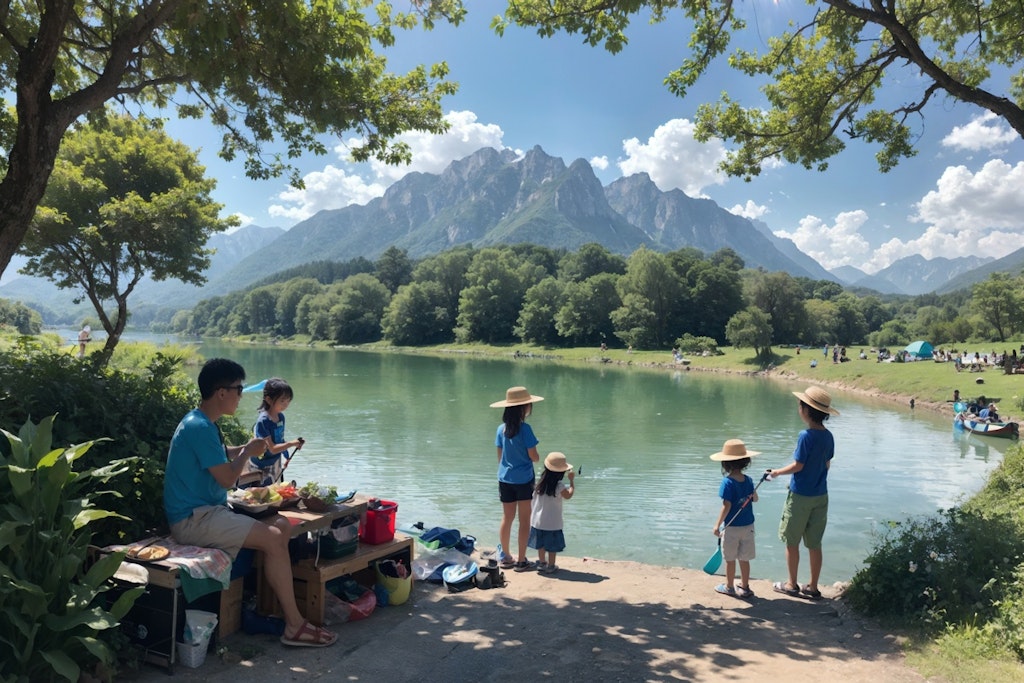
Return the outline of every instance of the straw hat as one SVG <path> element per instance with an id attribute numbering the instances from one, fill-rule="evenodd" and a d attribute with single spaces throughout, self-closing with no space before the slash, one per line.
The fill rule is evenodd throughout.
<path id="1" fill-rule="evenodd" d="M 760 452 L 747 450 L 743 441 L 738 439 L 730 439 L 725 442 L 721 451 L 715 453 L 709 456 L 711 460 L 718 461 L 732 461 L 755 456 L 760 454 Z"/>
<path id="2" fill-rule="evenodd" d="M 572 465 L 566 462 L 566 457 L 563 453 L 557 452 L 552 452 L 546 456 L 544 463 L 546 469 L 556 472 L 563 472 L 573 469 Z"/>
<path id="3" fill-rule="evenodd" d="M 534 396 L 529 393 L 526 388 L 521 387 L 512 387 L 507 390 L 505 400 L 495 402 L 490 404 L 491 408 L 518 406 L 542 401 L 545 399 L 540 396 Z"/>
<path id="4" fill-rule="evenodd" d="M 839 412 L 831 407 L 831 398 L 827 391 L 816 386 L 810 386 L 803 392 L 791 392 L 803 402 L 812 407 L 824 413 L 835 416 L 840 416 Z"/>

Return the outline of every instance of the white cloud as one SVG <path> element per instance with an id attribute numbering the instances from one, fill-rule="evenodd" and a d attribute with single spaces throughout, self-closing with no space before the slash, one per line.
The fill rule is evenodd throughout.
<path id="1" fill-rule="evenodd" d="M 1024 161 L 1012 166 L 1000 160 L 990 160 L 976 173 L 963 166 L 948 166 L 936 183 L 936 189 L 929 192 L 915 205 L 916 213 L 909 217 L 909 221 L 928 225 L 923 233 L 912 240 L 891 239 L 878 248 L 863 267 L 866 272 L 875 272 L 906 256 L 920 255 L 925 258 L 952 257 L 965 253 L 999 258 L 1018 248 L 1024 231 Z"/>
<path id="2" fill-rule="evenodd" d="M 776 236 L 791 239 L 800 250 L 812 257 L 828 270 L 845 265 L 853 265 L 859 267 L 871 254 L 871 247 L 868 241 L 861 236 L 860 229 L 868 219 L 868 214 L 862 210 L 839 213 L 836 217 L 834 225 L 830 226 L 816 216 L 808 215 L 801 220 L 797 229 L 793 232 L 775 231 Z"/>
<path id="3" fill-rule="evenodd" d="M 412 162 L 405 166 L 391 166 L 374 160 L 370 164 L 376 179 L 388 185 L 412 172 L 441 173 L 452 161 L 464 158 L 484 147 L 492 147 L 499 150 L 505 149 L 502 143 L 504 133 L 499 125 L 478 123 L 476 113 L 469 111 L 451 111 L 445 117 L 451 127 L 446 134 L 438 135 L 417 131 L 407 132 L 398 136 L 397 140 L 408 144 L 413 151 Z M 339 146 L 336 151 L 346 155 L 348 151 Z"/>
<path id="4" fill-rule="evenodd" d="M 636 137 L 623 141 L 623 149 L 627 157 L 617 163 L 624 177 L 645 171 L 662 192 L 678 188 L 693 197 L 706 197 L 704 187 L 724 184 L 727 178 L 718 168 L 726 153 L 724 145 L 718 138 L 705 143 L 697 142 L 693 136 L 695 125 L 687 119 L 673 119 L 658 127 L 646 143 L 641 143 Z"/>
<path id="5" fill-rule="evenodd" d="M 979 151 L 983 150 L 996 151 L 1004 149 L 1011 143 L 1019 138 L 1018 134 L 1013 130 L 1000 118 L 992 112 L 986 112 L 972 120 L 964 126 L 956 126 L 942 141 L 942 146 L 954 148 L 958 150 Z"/>
<path id="6" fill-rule="evenodd" d="M 374 160 L 367 165 L 373 180 L 367 180 L 357 172 L 328 165 L 323 170 L 310 173 L 303 177 L 305 189 L 288 188 L 275 197 L 282 202 L 269 207 L 269 214 L 297 222 L 307 219 L 321 210 L 341 208 L 353 204 L 363 204 L 383 194 L 387 187 L 410 172 L 440 173 L 453 161 L 467 156 L 488 145 L 502 151 L 503 130 L 496 124 L 480 124 L 475 113 L 468 111 L 452 111 L 445 116 L 450 125 L 448 133 L 437 135 L 415 131 L 402 134 L 396 139 L 409 145 L 412 151 L 412 161 L 409 165 L 391 166 Z M 358 142 L 351 139 L 348 144 L 339 144 L 333 149 L 340 159 L 347 160 L 349 156 L 349 145 Z"/>
<path id="7" fill-rule="evenodd" d="M 609 161 L 607 156 L 601 156 L 597 157 L 594 157 L 589 160 L 590 165 L 595 169 L 602 171 L 607 169 L 609 165 Z"/>
<path id="8" fill-rule="evenodd" d="M 353 204 L 363 204 L 383 194 L 385 187 L 377 183 L 368 183 L 358 175 L 350 174 L 343 170 L 328 164 L 323 170 L 310 173 L 303 177 L 305 187 L 301 189 L 290 187 L 276 196 L 285 204 L 272 204 L 269 208 L 270 215 L 288 219 L 298 222 L 307 219 L 321 210 L 336 209 Z"/>
<path id="9" fill-rule="evenodd" d="M 255 219 L 253 217 L 240 212 L 236 212 L 232 215 L 239 220 L 239 226 L 229 229 L 231 233 L 241 228 L 249 225 L 253 223 Z"/>
<path id="10" fill-rule="evenodd" d="M 750 199 L 743 205 L 738 204 L 727 210 L 732 214 L 752 220 L 760 218 L 770 211 L 767 206 L 757 204 Z"/>

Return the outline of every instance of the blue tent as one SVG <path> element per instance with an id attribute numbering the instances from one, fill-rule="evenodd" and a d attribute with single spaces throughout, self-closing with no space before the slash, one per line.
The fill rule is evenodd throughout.
<path id="1" fill-rule="evenodd" d="M 931 344 L 925 341 L 915 341 L 907 346 L 904 350 L 913 356 L 919 359 L 929 359 L 933 358 L 933 348 Z"/>

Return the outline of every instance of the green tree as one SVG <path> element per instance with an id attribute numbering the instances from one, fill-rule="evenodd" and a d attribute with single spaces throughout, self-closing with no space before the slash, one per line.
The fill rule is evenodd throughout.
<path id="1" fill-rule="evenodd" d="M 667 348 L 678 335 L 671 332 L 680 325 L 677 317 L 684 292 L 681 283 L 668 257 L 641 246 L 628 258 L 626 273 L 617 281 L 617 288 L 622 299 L 622 307 L 612 314 L 618 336 L 626 343 L 645 348 Z"/>
<path id="2" fill-rule="evenodd" d="M 726 326 L 726 337 L 730 343 L 737 348 L 751 347 L 754 351 L 756 358 L 763 361 L 770 360 L 773 334 L 770 318 L 764 311 L 755 307 L 750 307 L 735 314 L 728 322 Z"/>
<path id="3" fill-rule="evenodd" d="M 720 257 L 694 262 L 685 274 L 685 278 L 689 291 L 687 299 L 689 304 L 685 313 L 689 320 L 684 329 L 694 335 L 719 339 L 723 338 L 728 320 L 736 313 L 744 308 L 743 287 L 739 272 L 743 262 L 738 258 L 722 258 L 721 253 L 727 250 L 721 250 L 715 254 Z"/>
<path id="4" fill-rule="evenodd" d="M 753 304 L 769 315 L 773 332 L 773 343 L 790 343 L 801 338 L 806 322 L 806 311 L 804 306 L 802 289 L 796 279 L 782 271 L 771 273 L 756 272 L 751 282 L 749 298 Z"/>
<path id="5" fill-rule="evenodd" d="M 837 326 L 835 331 L 838 336 L 834 338 L 841 344 L 847 345 L 863 343 L 868 333 L 868 325 L 857 304 L 856 296 L 843 292 L 832 301 L 836 306 L 836 316 Z"/>
<path id="6" fill-rule="evenodd" d="M 274 332 L 276 324 L 276 310 L 277 300 L 274 293 L 275 287 L 265 286 L 249 290 L 244 296 L 242 314 L 248 318 L 247 327 L 253 334 L 265 334 Z"/>
<path id="7" fill-rule="evenodd" d="M 558 345 L 561 341 L 556 326 L 556 316 L 565 298 L 565 283 L 551 276 L 548 276 L 527 290 L 522 308 L 514 332 L 521 340 L 542 345 Z"/>
<path id="8" fill-rule="evenodd" d="M 527 289 L 541 279 L 545 274 L 543 267 L 533 264 L 520 262 L 510 248 L 487 248 L 476 252 L 466 274 L 467 287 L 462 290 L 457 320 L 456 337 L 461 341 L 482 341 L 488 343 L 504 343 L 514 340 L 514 326 L 518 318 Z"/>
<path id="9" fill-rule="evenodd" d="M 413 282 L 435 282 L 441 287 L 444 294 L 445 307 L 451 320 L 455 320 L 458 314 L 461 293 L 466 284 L 466 275 L 475 253 L 471 247 L 460 246 L 441 253 L 423 260 L 415 268 L 413 272 Z"/>
<path id="10" fill-rule="evenodd" d="M 275 309 L 276 324 L 278 333 L 289 337 L 296 334 L 296 319 L 299 302 L 307 295 L 319 293 L 322 287 L 318 281 L 312 278 L 301 277 L 289 280 L 282 286 L 278 294 Z"/>
<path id="11" fill-rule="evenodd" d="M 413 283 L 399 288 L 398 292 L 391 300 L 382 320 L 382 327 L 384 338 L 397 345 L 413 346 L 435 344 L 450 341 L 453 337 L 454 319 L 447 307 L 446 294 L 440 283 L 431 281 Z"/>
<path id="12" fill-rule="evenodd" d="M 1020 326 L 1022 319 L 1022 305 L 1024 301 L 1019 292 L 1022 283 L 1019 278 L 1013 279 L 1006 273 L 998 272 L 991 274 L 988 280 L 975 284 L 972 288 L 972 305 L 980 314 L 985 322 L 994 329 L 1000 342 L 1004 342 L 1007 336 L 1015 331 Z"/>
<path id="13" fill-rule="evenodd" d="M 806 314 L 806 321 L 804 334 L 797 340 L 808 344 L 826 343 L 838 339 L 838 307 L 834 302 L 817 299 L 811 299 L 804 302 Z"/>
<path id="14" fill-rule="evenodd" d="M 761 95 L 745 107 L 725 92 L 718 103 L 700 105 L 697 116 L 697 135 L 702 141 L 717 137 L 737 143 L 722 166 L 729 174 L 749 178 L 759 174 L 765 160 L 780 158 L 824 171 L 830 158 L 845 148 L 844 138 L 878 144 L 877 163 L 884 172 L 915 153 L 914 140 L 919 134 L 909 123 L 922 117 L 932 99 L 943 96 L 981 107 L 1006 121 L 1019 134 L 1024 136 L 1024 78 L 1021 73 L 1022 45 L 1019 26 L 1024 22 L 1024 6 L 1008 0 L 977 3 L 973 0 L 859 3 L 848 0 L 822 0 L 777 35 L 763 37 L 764 53 L 739 48 L 728 55 L 728 65 L 761 84 Z M 727 0 L 648 0 L 644 1 L 568 0 L 515 0 L 493 24 L 500 35 L 510 23 L 535 28 L 542 37 L 560 30 L 583 35 L 584 41 L 616 53 L 627 43 L 626 30 L 634 15 L 641 14 L 661 23 L 676 9 L 691 21 L 690 56 L 664 80 L 672 93 L 682 98 L 703 74 L 729 51 L 733 33 L 743 33 L 748 26 L 739 13 L 745 5 Z M 912 84 L 900 79 L 900 102 L 887 108 L 879 103 L 887 75 L 897 78 L 909 69 L 920 76 Z M 1009 69 L 1009 79 L 990 78 L 994 69 Z"/>
<path id="15" fill-rule="evenodd" d="M 378 159 L 393 164 L 409 159 L 409 146 L 391 141 L 404 130 L 440 132 L 445 128 L 440 98 L 455 91 L 443 63 L 396 75 L 377 51 L 394 45 L 397 32 L 446 20 L 458 23 L 464 15 L 460 0 L 436 0 L 413 3 L 411 13 L 395 13 L 387 3 L 370 0 L 338 0 L 334 2 L 288 2 L 276 0 L 245 4 L 188 0 L 86 3 L 75 0 L 50 0 L 43 2 L 5 2 L 0 17 L 0 71 L 15 106 L 0 108 L 0 149 L 5 150 L 0 183 L 0 274 L 20 245 L 46 187 L 66 131 L 75 121 L 102 108 L 107 101 L 171 109 L 177 103 L 179 117 L 199 118 L 205 115 L 224 131 L 221 155 L 228 160 L 244 155 L 247 176 L 267 179 L 291 170 L 293 182 L 300 183 L 297 171 L 287 163 L 308 150 L 322 155 L 329 149 L 321 137 L 357 130 L 363 139 L 351 148 L 354 160 Z"/>
<path id="16" fill-rule="evenodd" d="M 385 285 L 392 294 L 396 293 L 399 287 L 408 283 L 412 280 L 413 265 L 406 250 L 400 249 L 394 246 L 389 246 L 376 261 L 374 274 L 381 283 Z"/>
<path id="17" fill-rule="evenodd" d="M 42 322 L 41 314 L 19 302 L 0 299 L 0 326 L 8 326 L 13 328 L 23 335 L 37 335 L 41 332 Z"/>
<path id="18" fill-rule="evenodd" d="M 390 301 L 391 295 L 387 288 L 373 276 L 364 273 L 351 276 L 337 286 L 338 302 L 331 307 L 329 312 L 331 335 L 335 342 L 343 344 L 365 343 L 379 340 L 382 334 L 381 323 L 384 312 Z"/>
<path id="19" fill-rule="evenodd" d="M 611 320 L 611 313 L 622 305 L 616 286 L 619 275 L 612 273 L 600 273 L 580 282 L 570 282 L 566 285 L 564 302 L 556 314 L 555 323 L 559 335 L 567 339 L 575 346 L 596 345 L 606 341 L 614 336 L 615 330 Z"/>
<path id="20" fill-rule="evenodd" d="M 163 133 L 161 122 L 110 115 L 78 128 L 64 140 L 46 193 L 20 251 L 30 258 L 22 272 L 51 279 L 59 288 L 80 290 L 75 303 L 88 298 L 108 336 L 98 360 L 104 364 L 113 352 L 128 321 L 128 298 L 144 275 L 158 281 L 170 278 L 197 285 L 205 282 L 202 272 L 209 266 L 209 252 L 204 246 L 210 235 L 237 223 L 237 219 L 218 219 L 219 205 L 210 198 L 216 182 L 204 177 L 205 170 L 192 150 Z M 108 314 L 107 305 L 112 305 L 114 313 Z"/>
<path id="21" fill-rule="evenodd" d="M 560 261 L 558 265 L 558 277 L 563 280 L 571 282 L 581 282 L 602 273 L 624 274 L 626 269 L 626 260 L 621 256 L 613 253 L 599 243 L 588 243 L 581 246 L 577 251 L 566 254 Z"/>

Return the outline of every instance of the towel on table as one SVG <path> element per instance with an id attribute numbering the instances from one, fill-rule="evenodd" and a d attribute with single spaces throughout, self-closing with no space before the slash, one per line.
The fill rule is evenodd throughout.
<path id="1" fill-rule="evenodd" d="M 162 561 L 178 566 L 184 571 L 179 572 L 183 594 L 188 602 L 209 593 L 229 588 L 232 565 L 232 559 L 227 553 L 220 549 L 177 544 L 170 536 L 158 539 L 153 545 L 162 545 L 170 551 L 170 555 Z M 132 544 L 107 546 L 103 550 L 112 551 L 123 551 Z"/>

